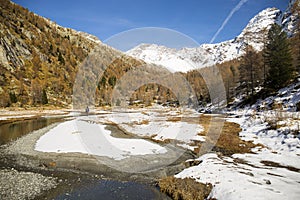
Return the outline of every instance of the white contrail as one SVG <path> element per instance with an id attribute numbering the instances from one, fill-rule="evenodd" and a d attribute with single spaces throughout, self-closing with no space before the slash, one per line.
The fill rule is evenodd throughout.
<path id="1" fill-rule="evenodd" d="M 213 43 L 216 38 L 226 25 L 231 18 L 235 12 L 236 12 L 241 8 L 243 4 L 247 2 L 249 0 L 241 0 L 231 11 L 224 21 L 221 26 L 215 34 L 211 40 L 210 43 Z"/>

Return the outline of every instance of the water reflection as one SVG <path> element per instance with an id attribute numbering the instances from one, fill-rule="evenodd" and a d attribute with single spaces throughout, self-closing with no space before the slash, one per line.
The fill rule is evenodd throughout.
<path id="1" fill-rule="evenodd" d="M 37 130 L 45 127 L 51 124 L 63 120 L 60 118 L 39 118 L 37 119 L 32 119 L 12 122 L 0 125 L 0 145 L 6 144 L 19 138 L 35 130 Z"/>

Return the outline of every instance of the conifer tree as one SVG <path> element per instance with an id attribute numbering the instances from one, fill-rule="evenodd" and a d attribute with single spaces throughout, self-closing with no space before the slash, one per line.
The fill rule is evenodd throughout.
<path id="1" fill-rule="evenodd" d="M 16 96 L 14 92 L 10 92 L 9 94 L 11 103 L 16 103 L 18 101 Z"/>
<path id="2" fill-rule="evenodd" d="M 274 90 L 279 89 L 287 85 L 294 75 L 295 70 L 292 65 L 292 56 L 290 46 L 286 33 L 282 31 L 281 27 L 277 24 L 274 24 L 269 31 L 268 36 L 268 42 L 264 51 L 265 59 L 265 65 L 267 65 L 269 69 L 266 84 L 266 88 L 270 90 Z"/>
<path id="3" fill-rule="evenodd" d="M 241 84 L 245 89 L 246 87 L 247 96 L 251 91 L 251 95 L 254 95 L 254 90 L 259 80 L 259 71 L 260 73 L 259 67 L 260 69 L 259 57 L 257 53 L 253 48 L 252 46 L 247 45 L 246 50 L 246 52 L 242 59 L 242 63 L 239 68 L 240 74 L 240 80 Z"/>
<path id="4" fill-rule="evenodd" d="M 48 104 L 48 100 L 46 91 L 47 90 L 43 89 L 42 94 L 42 104 Z"/>

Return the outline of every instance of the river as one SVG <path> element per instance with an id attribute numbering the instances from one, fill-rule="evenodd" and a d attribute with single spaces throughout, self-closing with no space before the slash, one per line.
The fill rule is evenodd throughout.
<path id="1" fill-rule="evenodd" d="M 78 183 L 74 184 L 62 185 L 60 189 L 55 189 L 51 195 L 51 190 L 42 195 L 42 197 L 60 200 L 65 199 L 110 199 L 147 199 L 169 199 L 164 194 L 160 193 L 158 188 L 152 185 L 130 181 L 117 180 L 114 176 L 114 179 L 92 180 L 88 180 L 82 181 L 79 185 Z M 21 137 L 26 135 L 33 131 L 38 130 L 57 122 L 64 121 L 64 118 L 45 118 L 41 117 L 36 119 L 28 119 L 20 121 L 13 121 L 0 124 L 0 145 L 8 144 L 16 140 Z M 34 169 L 30 169 L 30 167 L 26 167 L 26 171 L 31 171 L 39 173 L 55 175 L 59 179 L 63 178 L 60 176 L 61 172 L 49 173 Z M 7 163 L 0 162 L 1 168 L 8 168 L 13 167 L 23 171 L 23 167 L 18 168 L 13 162 L 8 161 Z M 75 175 L 71 172 L 64 172 L 63 179 L 74 179 Z M 80 177 L 84 177 L 81 174 Z M 68 182 L 72 183 L 72 181 Z"/>

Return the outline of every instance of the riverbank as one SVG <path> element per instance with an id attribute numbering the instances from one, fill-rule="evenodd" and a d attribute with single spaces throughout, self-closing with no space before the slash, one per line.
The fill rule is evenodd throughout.
<path id="1" fill-rule="evenodd" d="M 155 185 L 159 184 L 161 190 L 174 198 L 181 195 L 188 196 L 193 195 L 192 199 L 206 197 L 221 197 L 223 193 L 230 193 L 232 188 L 239 188 L 235 193 L 239 195 L 244 195 L 242 187 L 236 185 L 248 185 L 249 194 L 258 189 L 266 187 L 277 190 L 278 183 L 283 186 L 282 177 L 289 181 L 293 181 L 299 174 L 290 175 L 299 169 L 292 168 L 293 172 L 280 172 L 281 178 L 275 179 L 272 174 L 278 174 L 278 167 L 274 167 L 274 172 L 268 175 L 270 165 L 276 163 L 280 168 L 284 168 L 283 164 L 279 165 L 279 161 L 285 161 L 278 150 L 276 155 L 272 152 L 265 157 L 264 153 L 271 144 L 264 142 L 263 138 L 267 137 L 266 142 L 270 139 L 268 135 L 261 135 L 267 128 L 259 116 L 241 115 L 237 112 L 230 115 L 212 114 L 204 114 L 188 109 L 164 108 L 156 108 L 101 111 L 95 111 L 89 115 L 75 112 L 60 116 L 63 120 L 32 132 L 4 146 L 1 153 L 8 161 L 8 166 L 21 171 L 28 171 L 68 181 L 67 187 L 64 181 L 55 188 L 42 192 L 42 196 L 60 199 L 75 199 L 68 196 L 88 195 L 93 192 L 95 198 L 102 195 L 97 190 L 112 191 L 117 194 L 128 196 L 127 190 L 132 192 L 130 197 L 135 198 L 133 194 L 140 194 L 138 187 L 143 191 L 145 186 L 161 194 Z M 281 147 L 290 147 L 298 139 L 284 139 L 286 145 L 281 143 Z M 239 177 L 239 180 L 234 182 L 232 177 Z M 296 184 L 291 184 L 291 192 Z M 249 123 L 250 129 L 243 123 Z M 60 178 L 63 173 L 66 178 Z M 150 194 L 147 199 L 153 199 Z M 275 137 L 276 141 L 282 137 Z M 119 187 L 125 189 L 120 192 Z M 89 188 L 88 192 L 82 188 Z M 295 154 L 292 150 L 289 155 Z M 236 198 L 233 193 L 231 198 Z M 261 185 L 255 185 L 256 181 Z M 118 199 L 124 198 L 113 196 Z M 148 194 L 149 189 L 144 192 Z M 254 181 L 249 181 L 250 177 Z"/>
<path id="2" fill-rule="evenodd" d="M 79 198 L 72 197 L 71 193 L 74 191 L 89 187 L 89 186 L 98 184 L 101 180 L 107 180 L 107 178 L 102 175 L 100 176 L 96 174 L 75 170 L 66 169 L 60 168 L 55 168 L 50 166 L 46 166 L 34 167 L 25 165 L 27 162 L 19 156 L 16 159 L 15 155 L 4 154 L 1 148 L 0 161 L 0 171 L 5 173 L 5 179 L 0 179 L 0 187 L 8 189 L 5 191 L 1 191 L 0 198 L 5 200 L 7 199 L 11 200 L 28 199 L 43 199 L 47 200 L 58 199 L 77 199 Z M 32 182 L 28 182 L 29 177 L 34 179 Z M 14 181 L 7 181 L 6 178 L 13 180 Z M 26 177 L 23 177 L 25 173 Z M 53 182 L 49 182 L 50 179 Z M 66 197 L 64 198 L 58 198 L 60 197 Z"/>
<path id="3" fill-rule="evenodd" d="M 62 117 L 68 115 L 71 111 L 72 110 L 53 107 L 41 107 L 33 108 L 35 107 L 25 108 L 17 108 L 11 107 L 9 108 L 4 108 L 0 109 L 0 125 L 19 121 L 29 120 L 34 119 L 38 119 L 42 117 Z"/>
<path id="4" fill-rule="evenodd" d="M 224 122 L 222 115 L 204 115 L 190 109 L 164 108 L 154 108 L 148 109 L 134 109 L 114 111 L 104 111 L 100 110 L 90 115 L 72 112 L 58 116 L 66 120 L 59 123 L 52 124 L 28 134 L 9 144 L 4 146 L 3 153 L 8 159 L 9 166 L 16 165 L 22 170 L 25 166 L 27 170 L 39 173 L 51 172 L 57 173 L 56 177 L 61 177 L 61 172 L 67 173 L 69 177 L 74 177 L 75 183 L 70 183 L 69 189 L 78 184 L 76 180 L 83 174 L 91 174 L 91 180 L 95 179 L 93 183 L 104 180 L 114 180 L 145 184 L 153 188 L 161 179 L 178 173 L 191 165 L 185 162 L 194 158 L 206 140 L 213 142 L 212 135 L 207 133 L 219 131 L 219 126 L 223 127 L 221 139 L 217 144 L 218 150 L 227 154 L 233 151 L 233 146 L 238 146 L 241 142 L 238 138 L 239 127 L 235 127 L 233 123 Z M 106 153 L 117 151 L 107 149 L 110 145 L 117 148 L 119 153 L 113 156 Z M 138 150 L 141 143 L 147 143 L 148 150 Z M 50 190 L 49 194 L 59 195 L 56 188 Z M 233 143 L 227 143 L 228 139 L 236 138 Z M 127 145 L 118 147 L 116 142 L 120 145 L 119 141 Z M 157 146 L 161 146 L 164 151 L 157 151 Z M 41 118 L 54 118 L 47 114 Z M 142 141 L 137 144 L 128 145 L 138 141 Z M 99 151 L 92 151 L 96 146 Z M 96 134 L 105 135 L 99 138 Z M 105 146 L 102 139 L 106 139 Z M 98 156 L 105 152 L 105 156 Z M 65 187 L 58 184 L 58 188 Z M 64 194 L 69 193 L 64 190 Z M 85 178 L 80 177 L 81 181 Z"/>
<path id="5" fill-rule="evenodd" d="M 58 180 L 57 187 L 46 191 L 42 190 L 38 197 L 42 195 L 46 199 L 52 199 L 58 195 L 63 194 L 69 194 L 75 187 L 85 187 L 103 180 L 131 181 L 135 183 L 145 184 L 157 191 L 157 196 L 162 195 L 163 199 L 167 197 L 163 195 L 155 188 L 156 183 L 159 178 L 165 177 L 179 172 L 185 168 L 184 161 L 194 156 L 188 152 L 183 153 L 176 148 L 171 146 L 166 146 L 168 153 L 159 155 L 146 155 L 136 156 L 116 161 L 116 160 L 105 157 L 91 155 L 80 153 L 51 153 L 39 152 L 34 149 L 37 141 L 40 137 L 50 130 L 56 127 L 60 123 L 56 123 L 28 134 L 20 138 L 15 141 L 1 147 L 1 167 L 6 170 L 12 167 L 21 172 L 30 172 L 39 177 L 41 173 L 47 178 L 55 178 Z M 179 157 L 177 161 L 173 163 L 173 157 Z M 167 162 L 172 162 L 172 164 L 165 167 Z M 67 187 L 64 182 L 68 183 Z M 85 178 L 87 174 L 89 178 Z M 182 154 L 180 158 L 179 153 Z"/>
<path id="6" fill-rule="evenodd" d="M 118 171 L 125 173 L 140 173 L 159 174 L 159 176 L 164 173 L 168 174 L 167 170 L 164 168 L 166 164 L 172 163 L 175 161 L 174 165 L 179 165 L 193 155 L 189 153 L 170 145 L 164 146 L 167 150 L 167 153 L 155 154 L 137 155 L 128 157 L 124 157 L 124 159 L 115 159 L 105 156 L 99 156 L 91 154 L 74 152 L 68 153 L 57 153 L 36 151 L 35 146 L 37 142 L 44 134 L 58 126 L 58 124 L 54 124 L 33 132 L 20 138 L 9 145 L 5 149 L 6 154 L 17 155 L 28 159 L 27 167 L 28 166 L 36 167 L 42 165 L 50 166 L 60 168 L 76 169 L 84 171 L 99 172 L 103 172 L 112 174 Z"/>

